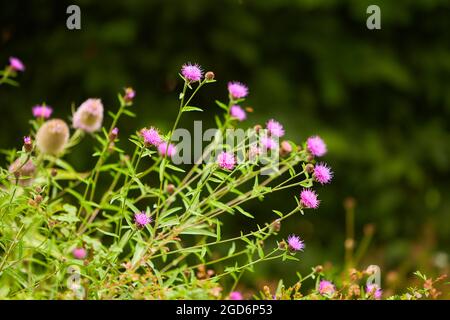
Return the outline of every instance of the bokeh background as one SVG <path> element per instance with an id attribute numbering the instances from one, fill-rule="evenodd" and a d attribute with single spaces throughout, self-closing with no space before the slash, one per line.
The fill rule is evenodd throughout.
<path id="1" fill-rule="evenodd" d="M 282 236 L 295 232 L 305 239 L 308 248 L 301 256 L 301 262 L 270 263 L 256 267 L 257 272 L 243 276 L 243 286 L 254 288 L 265 282 L 284 278 L 287 283 L 294 280 L 296 270 L 304 273 L 317 264 L 333 265 L 337 271 L 345 266 L 346 223 L 354 210 L 355 247 L 360 249 L 357 267 L 362 268 L 374 263 L 381 267 L 384 287 L 394 292 L 412 283 L 412 272 L 419 269 L 432 277 L 447 272 L 450 241 L 449 173 L 450 163 L 450 4 L 448 0 L 382 1 L 350 0 L 227 0 L 85 1 L 2 1 L 0 8 L 0 65 L 6 65 L 10 55 L 19 56 L 27 66 L 26 72 L 20 76 L 20 88 L 0 87 L 0 148 L 19 148 L 22 136 L 28 133 L 32 106 L 44 102 L 54 107 L 56 117 L 69 118 L 72 104 L 78 105 L 88 97 L 100 97 L 107 108 L 117 109 L 116 94 L 126 86 L 132 86 L 137 92 L 134 108 L 139 117 L 121 123 L 121 134 L 130 134 L 143 126 L 154 125 L 168 131 L 175 117 L 180 83 L 177 73 L 184 61 L 198 62 L 207 70 L 214 70 L 218 82 L 206 88 L 194 104 L 208 109 L 203 113 L 192 113 L 181 123 L 188 128 L 192 120 L 201 120 L 212 125 L 213 115 L 220 110 L 214 104 L 215 99 L 226 99 L 226 81 L 238 80 L 248 84 L 251 93 L 247 102 L 255 111 L 245 123 L 251 126 L 273 117 L 285 125 L 288 138 L 300 143 L 313 134 L 319 134 L 327 141 L 329 152 L 324 160 L 334 168 L 335 176 L 332 185 L 318 188 L 322 203 L 320 209 L 282 226 Z M 265 221 L 275 218 L 271 210 L 290 211 L 295 204 L 292 191 L 267 198 L 264 206 L 255 201 L 245 208 Z M 66 7 L 74 3 L 81 7 L 82 30 L 69 31 L 66 27 Z M 372 3 L 381 7 L 382 29 L 373 31 L 366 29 L 366 9 Z M 88 168 L 93 140 L 88 139 L 75 154 L 70 156 L 80 170 Z M 227 223 L 226 233 L 235 234 L 243 228 L 251 229 L 255 224 L 251 220 L 232 217 Z"/>

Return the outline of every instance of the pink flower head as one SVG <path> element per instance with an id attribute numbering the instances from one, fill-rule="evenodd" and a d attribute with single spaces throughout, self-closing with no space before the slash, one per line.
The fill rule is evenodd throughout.
<path id="1" fill-rule="evenodd" d="M 119 132 L 119 129 L 116 127 L 114 127 L 111 132 L 113 135 L 117 136 Z"/>
<path id="2" fill-rule="evenodd" d="M 103 117 L 104 108 L 102 103 L 100 99 L 88 99 L 82 103 L 76 111 L 73 117 L 73 127 L 90 133 L 97 131 L 101 128 Z"/>
<path id="3" fill-rule="evenodd" d="M 287 240 L 288 244 L 290 250 L 295 251 L 303 251 L 304 247 L 305 247 L 304 243 L 300 238 L 300 237 L 294 235 L 290 235 Z"/>
<path id="4" fill-rule="evenodd" d="M 231 300 L 243 300 L 243 295 L 238 291 L 234 291 L 230 293 L 229 298 Z"/>
<path id="5" fill-rule="evenodd" d="M 203 75 L 203 72 L 201 68 L 198 64 L 194 64 L 188 63 L 182 66 L 181 72 L 183 76 L 187 81 L 191 82 L 195 82 L 200 81 Z"/>
<path id="6" fill-rule="evenodd" d="M 141 135 L 143 136 L 144 140 L 144 141 L 147 145 L 151 145 L 158 146 L 162 143 L 162 139 L 159 134 L 158 130 L 152 127 L 149 129 L 147 129 L 145 128 L 141 130 Z"/>
<path id="7" fill-rule="evenodd" d="M 319 293 L 322 295 L 329 296 L 333 296 L 335 292 L 335 287 L 333 283 L 329 281 L 325 280 L 321 280 L 319 284 Z"/>
<path id="8" fill-rule="evenodd" d="M 217 160 L 218 165 L 223 169 L 231 170 L 235 167 L 236 163 L 236 161 L 235 157 L 232 153 L 223 151 L 218 155 Z"/>
<path id="9" fill-rule="evenodd" d="M 314 176 L 316 180 L 317 181 L 322 184 L 326 184 L 330 182 L 332 180 L 333 174 L 333 173 L 329 167 L 324 163 L 319 163 L 315 165 L 314 170 Z"/>
<path id="10" fill-rule="evenodd" d="M 229 93 L 233 99 L 240 99 L 246 97 L 248 94 L 248 87 L 245 85 L 239 82 L 234 81 L 228 83 L 228 89 Z"/>
<path id="11" fill-rule="evenodd" d="M 152 218 L 149 216 L 144 212 L 144 211 L 140 213 L 136 213 L 134 217 L 135 218 L 135 222 L 138 227 L 143 227 L 148 224 L 152 222 Z"/>
<path id="12" fill-rule="evenodd" d="M 273 138 L 266 136 L 264 136 L 260 138 L 260 142 L 263 147 L 267 150 L 273 150 L 277 148 L 277 143 Z"/>
<path id="13" fill-rule="evenodd" d="M 33 116 L 37 118 L 42 118 L 46 119 L 50 118 L 51 114 L 52 114 L 53 110 L 51 107 L 44 105 L 37 105 L 32 108 L 32 110 Z"/>
<path id="14" fill-rule="evenodd" d="M 244 121 L 246 118 L 246 112 L 238 105 L 233 105 L 230 109 L 230 113 L 232 117 L 240 121 Z"/>
<path id="15" fill-rule="evenodd" d="M 307 148 L 312 155 L 315 156 L 320 157 L 326 154 L 327 150 L 327 147 L 324 141 L 318 136 L 313 136 L 308 138 L 306 144 L 307 144 Z"/>
<path id="16" fill-rule="evenodd" d="M 134 98 L 136 94 L 134 90 L 130 87 L 126 87 L 128 88 L 125 88 L 125 92 L 124 99 L 126 102 L 131 102 Z"/>
<path id="17" fill-rule="evenodd" d="M 161 156 L 165 156 L 167 151 L 167 156 L 171 158 L 176 154 L 176 148 L 173 144 L 169 144 L 169 146 L 167 146 L 167 142 L 163 142 L 158 145 L 158 150 Z"/>
<path id="18" fill-rule="evenodd" d="M 267 122 L 266 127 L 268 131 L 269 131 L 270 135 L 277 137 L 282 137 L 285 133 L 283 126 L 280 123 L 273 119 L 271 119 Z"/>
<path id="19" fill-rule="evenodd" d="M 317 197 L 317 195 L 313 190 L 307 189 L 303 189 L 300 195 L 300 201 L 302 205 L 306 208 L 312 208 L 314 209 L 318 207 L 320 202 Z"/>
<path id="20" fill-rule="evenodd" d="M 85 259 L 87 255 L 87 253 L 86 249 L 85 249 L 81 247 L 73 249 L 72 253 L 74 257 L 75 258 L 81 260 Z"/>
<path id="21" fill-rule="evenodd" d="M 25 66 L 20 59 L 19 59 L 15 57 L 10 57 L 9 59 L 10 67 L 15 71 L 21 71 L 21 72 L 25 71 Z"/>
<path id="22" fill-rule="evenodd" d="M 376 299 L 378 300 L 381 299 L 382 295 L 382 291 L 377 284 L 368 284 L 366 288 L 366 292 L 367 294 L 372 296 Z"/>

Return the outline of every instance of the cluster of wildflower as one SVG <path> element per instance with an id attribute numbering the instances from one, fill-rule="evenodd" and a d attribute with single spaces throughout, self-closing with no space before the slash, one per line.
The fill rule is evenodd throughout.
<path id="1" fill-rule="evenodd" d="M 103 128 L 105 108 L 100 98 L 90 98 L 81 103 L 73 114 L 70 122 L 53 117 L 58 110 L 44 103 L 31 107 L 31 111 L 34 118 L 32 134 L 23 138 L 23 150 L 18 158 L 13 160 L 9 168 L 15 188 L 32 186 L 36 181 L 44 185 L 46 191 L 31 199 L 33 209 L 44 217 L 47 226 L 63 229 L 59 234 L 68 242 L 61 245 L 65 256 L 88 264 L 96 259 L 99 250 L 111 265 L 125 255 L 127 270 L 143 267 L 143 260 L 150 265 L 152 257 L 161 258 L 164 264 L 166 254 L 176 254 L 179 250 L 171 250 L 170 246 L 180 246 L 181 235 L 198 235 L 213 236 L 211 229 L 216 226 L 216 233 L 220 232 L 220 222 L 217 218 L 218 213 L 238 211 L 249 217 L 254 217 L 238 205 L 246 201 L 273 192 L 266 185 L 272 178 L 262 182 L 257 180 L 266 167 L 273 168 L 276 162 L 263 163 L 262 159 L 267 155 L 281 157 L 284 172 L 290 168 L 295 172 L 289 180 L 295 182 L 290 187 L 300 187 L 298 203 L 293 213 L 308 209 L 317 209 L 320 203 L 316 191 L 312 189 L 313 181 L 323 185 L 331 182 L 334 174 L 328 164 L 314 160 L 325 155 L 327 151 L 326 143 L 317 135 L 309 137 L 302 147 L 285 139 L 287 131 L 281 122 L 272 118 L 267 120 L 264 125 L 254 125 L 255 143 L 244 142 L 244 160 L 239 153 L 239 148 L 213 140 L 211 144 L 213 164 L 203 165 L 203 157 L 181 181 L 178 176 L 166 171 L 186 172 L 176 166 L 174 160 L 180 147 L 172 139 L 175 128 L 182 113 L 189 109 L 187 103 L 203 84 L 216 81 L 213 71 L 206 72 L 197 64 L 187 63 L 181 67 L 180 75 L 184 81 L 184 88 L 180 98 L 180 110 L 173 131 L 164 132 L 153 125 L 145 127 L 129 139 L 137 145 L 132 157 L 114 145 L 119 142 L 119 130 L 123 134 L 118 121 L 119 115 L 131 113 L 127 108 L 133 104 L 137 92 L 127 86 L 119 97 L 120 107 L 116 115 L 111 112 L 113 121 L 109 129 Z M 227 129 L 234 128 L 251 118 L 252 108 L 244 106 L 250 89 L 243 82 L 231 81 L 227 83 L 228 104 L 220 103 L 225 111 L 219 130 L 227 135 Z M 91 172 L 77 172 L 62 158 L 81 138 L 92 135 L 102 144 L 102 148 L 93 155 L 99 159 Z M 297 259 L 294 255 L 305 250 L 305 242 L 299 235 L 291 234 L 286 239 L 281 241 L 272 253 L 284 258 Z M 266 239 L 280 230 L 281 221 L 289 216 L 281 214 L 279 219 L 249 236 L 257 238 L 246 251 L 258 250 L 264 262 L 265 254 L 262 247 Z M 101 193 L 102 197 L 97 202 L 99 177 L 106 172 L 110 173 L 113 178 L 110 188 Z M 331 282 L 321 282 L 317 291 L 322 295 L 333 296 L 336 290 Z M 154 187 L 142 181 L 143 177 L 154 172 L 159 174 L 160 188 Z M 103 243 L 94 238 L 98 232 L 112 238 L 114 243 L 110 252 Z M 184 255 L 179 255 L 180 261 L 207 246 L 200 242 Z M 240 300 L 245 297 L 239 290 L 223 296 L 231 300 Z M 245 193 L 238 190 L 251 180 L 256 180 L 253 188 Z M 25 69 L 15 60 L 11 60 L 10 70 L 20 71 Z M 145 156 L 150 157 L 154 164 L 141 172 Z M 221 198 L 232 193 L 239 195 L 226 204 Z M 111 163 L 112 150 L 116 150 L 120 157 L 117 163 Z M 75 206 L 62 202 L 72 196 L 77 200 Z M 212 279 L 216 271 L 210 269 L 204 279 Z M 177 259 L 173 259 L 173 264 L 167 264 L 166 269 L 176 268 Z M 220 296 L 218 289 L 214 286 L 212 296 Z M 182 203 L 184 207 L 171 207 L 173 203 Z M 202 259 L 208 253 L 202 251 L 197 255 Z M 306 177 L 301 182 L 293 179 L 301 176 Z M 206 244 L 212 246 L 222 242 L 218 241 Z M 374 296 L 378 294 L 376 289 L 370 288 Z M 274 176 L 283 174 L 275 171 Z M 15 201 L 14 192 L 11 203 Z"/>

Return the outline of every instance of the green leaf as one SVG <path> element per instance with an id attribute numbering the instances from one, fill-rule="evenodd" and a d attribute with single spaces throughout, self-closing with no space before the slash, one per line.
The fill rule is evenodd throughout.
<path id="1" fill-rule="evenodd" d="M 210 236 L 215 238 L 216 236 L 216 234 L 208 230 L 206 230 L 201 227 L 190 227 L 192 228 L 188 228 L 182 231 L 180 234 L 199 235 L 203 235 Z"/>
<path id="2" fill-rule="evenodd" d="M 186 112 L 197 111 L 203 112 L 203 109 L 197 107 L 191 106 L 185 106 L 184 108 L 183 106 L 182 112 Z"/>
<path id="3" fill-rule="evenodd" d="M 162 181 L 163 179 L 164 172 L 166 163 L 166 159 L 163 159 L 161 162 L 159 170 L 159 180 Z"/>
<path id="4" fill-rule="evenodd" d="M 166 168 L 169 168 L 175 171 L 184 173 L 186 171 L 182 169 L 168 163 L 167 165 L 166 163 Z"/>
<path id="5" fill-rule="evenodd" d="M 77 211 L 77 208 L 76 207 L 69 204 L 65 204 L 64 203 L 63 208 L 68 214 L 72 215 L 76 215 Z"/>
<path id="6" fill-rule="evenodd" d="M 234 253 L 236 248 L 235 243 L 234 241 L 232 244 L 232 245 L 228 251 L 228 254 L 226 255 L 230 256 L 234 254 L 232 253 Z"/>
<path id="7" fill-rule="evenodd" d="M 216 220 L 216 237 L 217 241 L 220 241 L 221 239 L 221 232 L 220 221 L 218 220 Z"/>
<path id="8" fill-rule="evenodd" d="M 225 104 L 217 100 L 215 100 L 215 102 L 219 107 L 228 112 L 228 106 Z"/>
<path id="9" fill-rule="evenodd" d="M 218 208 L 222 210 L 227 212 L 232 213 L 234 212 L 233 208 L 229 207 L 229 206 L 219 201 L 214 200 L 210 200 L 210 202 L 213 206 Z"/>
<path id="10" fill-rule="evenodd" d="M 255 217 L 241 208 L 242 207 L 236 206 L 236 209 L 242 214 L 248 217 L 253 218 Z"/>
<path id="11" fill-rule="evenodd" d="M 283 217 L 283 213 L 277 210 L 271 210 L 280 217 L 282 218 Z"/>
<path id="12" fill-rule="evenodd" d="M 134 250 L 134 254 L 131 262 L 133 266 L 137 264 L 136 263 L 140 261 L 145 252 L 146 245 L 139 243 L 137 243 L 136 247 Z"/>

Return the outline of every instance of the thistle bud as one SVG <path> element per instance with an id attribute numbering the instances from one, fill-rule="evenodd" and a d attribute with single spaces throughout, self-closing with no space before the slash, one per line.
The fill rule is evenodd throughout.
<path id="1" fill-rule="evenodd" d="M 130 87 L 126 87 L 128 88 L 125 88 L 125 95 L 123 97 L 126 103 L 130 104 L 133 100 L 136 94 L 134 90 Z"/>
<path id="2" fill-rule="evenodd" d="M 291 144 L 287 141 L 283 141 L 281 142 L 280 155 L 282 156 L 286 156 L 290 154 L 291 153 L 293 149 Z"/>
<path id="3" fill-rule="evenodd" d="M 323 270 L 323 266 L 321 265 L 319 265 L 315 267 L 314 270 L 316 273 L 321 273 Z"/>
<path id="4" fill-rule="evenodd" d="M 101 128 L 103 117 L 104 108 L 102 103 L 100 99 L 89 99 L 82 103 L 75 113 L 73 117 L 73 127 L 84 131 L 90 133 L 97 131 Z"/>
<path id="5" fill-rule="evenodd" d="M 31 152 L 33 148 L 33 146 L 32 141 L 30 136 L 26 136 L 26 138 L 25 136 L 23 140 L 24 142 L 24 148 L 26 152 Z"/>
<path id="6" fill-rule="evenodd" d="M 280 219 L 276 219 L 276 220 L 272 222 L 271 226 L 271 230 L 274 232 L 279 232 L 281 228 L 281 223 Z"/>
<path id="7" fill-rule="evenodd" d="M 211 81 L 214 80 L 215 76 L 215 75 L 212 71 L 208 71 L 207 73 L 206 71 L 205 78 L 207 81 Z"/>
<path id="8" fill-rule="evenodd" d="M 254 126 L 254 129 L 256 133 L 259 133 L 262 128 L 262 126 L 258 124 Z"/>
<path id="9" fill-rule="evenodd" d="M 69 128 L 63 120 L 59 119 L 54 119 L 46 122 L 41 126 L 37 133 L 36 138 L 36 145 L 40 152 L 47 154 L 57 155 L 63 151 L 69 139 Z"/>
<path id="10" fill-rule="evenodd" d="M 314 172 L 314 165 L 310 164 L 307 164 L 305 168 L 305 171 L 311 174 L 312 173 Z"/>
<path id="11" fill-rule="evenodd" d="M 34 200 L 36 204 L 40 204 L 42 202 L 43 198 L 41 195 L 36 195 L 34 199 Z"/>
<path id="12" fill-rule="evenodd" d="M 116 127 L 112 129 L 109 135 L 109 140 L 112 141 L 116 140 L 118 136 L 119 131 L 120 130 Z"/>
<path id="13" fill-rule="evenodd" d="M 166 188 L 167 193 L 171 195 L 173 194 L 175 190 L 175 186 L 172 184 L 168 184 Z"/>

